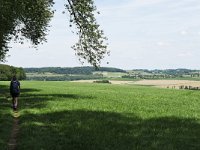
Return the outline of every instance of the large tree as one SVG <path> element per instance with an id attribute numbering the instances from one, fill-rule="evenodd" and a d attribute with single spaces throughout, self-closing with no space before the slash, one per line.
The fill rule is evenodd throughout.
<path id="1" fill-rule="evenodd" d="M 49 23 L 54 13 L 53 7 L 54 1 L 52 0 L 0 0 L 0 61 L 4 61 L 7 53 L 9 49 L 8 44 L 12 39 L 23 44 L 24 40 L 30 40 L 33 46 L 36 47 L 46 41 L 46 36 L 48 32 Z M 76 29 L 76 33 L 79 37 L 78 42 L 72 47 L 80 58 L 80 61 L 86 60 L 91 64 L 96 67 L 100 64 L 101 59 L 105 56 L 106 53 L 110 53 L 107 50 L 107 44 L 104 42 L 107 40 L 102 30 L 100 30 L 95 18 L 96 8 L 93 0 L 65 0 L 65 6 L 69 13 L 70 19 L 70 26 L 75 25 Z"/>

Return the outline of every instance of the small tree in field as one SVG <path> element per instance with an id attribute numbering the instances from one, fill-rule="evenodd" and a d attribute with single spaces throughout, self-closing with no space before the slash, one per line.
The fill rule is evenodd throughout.
<path id="1" fill-rule="evenodd" d="M 53 15 L 55 10 L 53 10 L 54 0 L 1 0 L 0 3 L 0 61 L 4 61 L 7 53 L 9 49 L 8 44 L 12 39 L 23 44 L 24 40 L 26 39 L 30 40 L 33 46 L 36 47 L 46 41 L 46 36 L 48 31 L 49 23 Z M 109 54 L 106 43 L 104 42 L 108 39 L 104 35 L 103 31 L 99 29 L 99 25 L 96 21 L 95 16 L 96 8 L 93 0 L 65 0 L 65 6 L 69 13 L 70 19 L 70 27 L 74 24 L 77 30 L 76 33 L 79 38 L 78 42 L 72 46 L 76 53 L 80 57 L 80 61 L 86 60 L 91 64 L 96 67 L 98 67 L 102 59 L 106 53 Z"/>

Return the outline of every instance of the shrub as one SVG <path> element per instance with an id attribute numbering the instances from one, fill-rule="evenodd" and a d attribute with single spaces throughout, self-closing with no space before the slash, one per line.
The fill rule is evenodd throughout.
<path id="1" fill-rule="evenodd" d="M 97 80 L 92 82 L 97 83 L 106 83 L 110 84 L 112 83 L 108 80 Z"/>

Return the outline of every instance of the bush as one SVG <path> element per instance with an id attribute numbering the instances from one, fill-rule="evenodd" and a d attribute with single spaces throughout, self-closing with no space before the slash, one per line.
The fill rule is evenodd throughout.
<path id="1" fill-rule="evenodd" d="M 99 80 L 95 81 L 92 82 L 96 83 L 106 83 L 110 84 L 112 83 L 108 81 L 110 80 Z"/>

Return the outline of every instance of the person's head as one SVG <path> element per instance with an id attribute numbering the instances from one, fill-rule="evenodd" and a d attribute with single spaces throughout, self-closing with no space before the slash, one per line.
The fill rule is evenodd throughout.
<path id="1" fill-rule="evenodd" d="M 13 82 L 14 81 L 18 80 L 17 79 L 15 75 L 12 77 Z"/>

